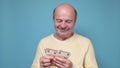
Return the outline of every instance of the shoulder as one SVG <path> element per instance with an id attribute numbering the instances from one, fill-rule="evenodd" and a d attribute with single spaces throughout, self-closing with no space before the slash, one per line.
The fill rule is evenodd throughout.
<path id="1" fill-rule="evenodd" d="M 40 48 L 41 46 L 41 48 L 47 43 L 49 43 L 47 42 L 51 39 L 51 35 L 50 35 L 43 37 L 40 41 L 39 39 L 38 48 Z"/>
<path id="2" fill-rule="evenodd" d="M 83 46 L 82 47 L 86 50 L 87 50 L 89 47 L 92 47 L 92 43 L 90 39 L 82 35 L 79 34 L 76 34 L 76 41 L 77 41 L 77 43 L 78 43 Z M 80 47 L 81 47 L 81 46 Z"/>
<path id="3" fill-rule="evenodd" d="M 52 34 L 45 37 L 40 40 L 40 43 L 45 42 L 46 42 L 52 39 L 52 35 Z"/>
<path id="4" fill-rule="evenodd" d="M 90 39 L 82 35 L 75 33 L 76 38 L 77 38 L 84 41 L 90 41 Z"/>

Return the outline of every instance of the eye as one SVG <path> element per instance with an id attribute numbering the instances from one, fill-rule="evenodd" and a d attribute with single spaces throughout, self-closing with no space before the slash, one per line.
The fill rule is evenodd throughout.
<path id="1" fill-rule="evenodd" d="M 58 19 L 55 20 L 59 23 L 63 21 L 64 20 Z"/>
<path id="2" fill-rule="evenodd" d="M 66 23 L 71 23 L 73 21 L 71 20 L 66 20 Z"/>

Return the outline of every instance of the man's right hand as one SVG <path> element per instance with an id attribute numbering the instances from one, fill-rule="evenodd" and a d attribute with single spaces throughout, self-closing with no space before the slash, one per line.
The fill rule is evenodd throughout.
<path id="1" fill-rule="evenodd" d="M 40 67 L 43 68 L 50 68 L 51 63 L 54 57 L 53 56 L 49 56 L 47 55 L 40 58 Z"/>

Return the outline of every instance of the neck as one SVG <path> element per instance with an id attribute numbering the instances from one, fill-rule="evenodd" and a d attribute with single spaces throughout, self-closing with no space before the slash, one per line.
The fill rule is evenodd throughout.
<path id="1" fill-rule="evenodd" d="M 73 37 L 73 32 L 69 35 L 65 36 L 61 36 L 56 33 L 55 32 L 54 37 L 58 39 L 63 41 L 71 37 L 72 35 Z"/>

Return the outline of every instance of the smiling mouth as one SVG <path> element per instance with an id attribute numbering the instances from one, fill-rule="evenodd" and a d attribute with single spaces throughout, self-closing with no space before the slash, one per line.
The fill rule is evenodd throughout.
<path id="1" fill-rule="evenodd" d="M 67 32 L 69 29 L 70 28 L 64 27 L 65 28 L 61 27 L 57 27 L 58 30 L 63 33 Z"/>
<path id="2" fill-rule="evenodd" d="M 68 31 L 68 29 L 59 29 L 61 33 L 62 31 L 63 33 Z"/>
<path id="3" fill-rule="evenodd" d="M 64 32 L 63 33 L 68 31 L 64 30 L 60 30 L 60 32 Z"/>

